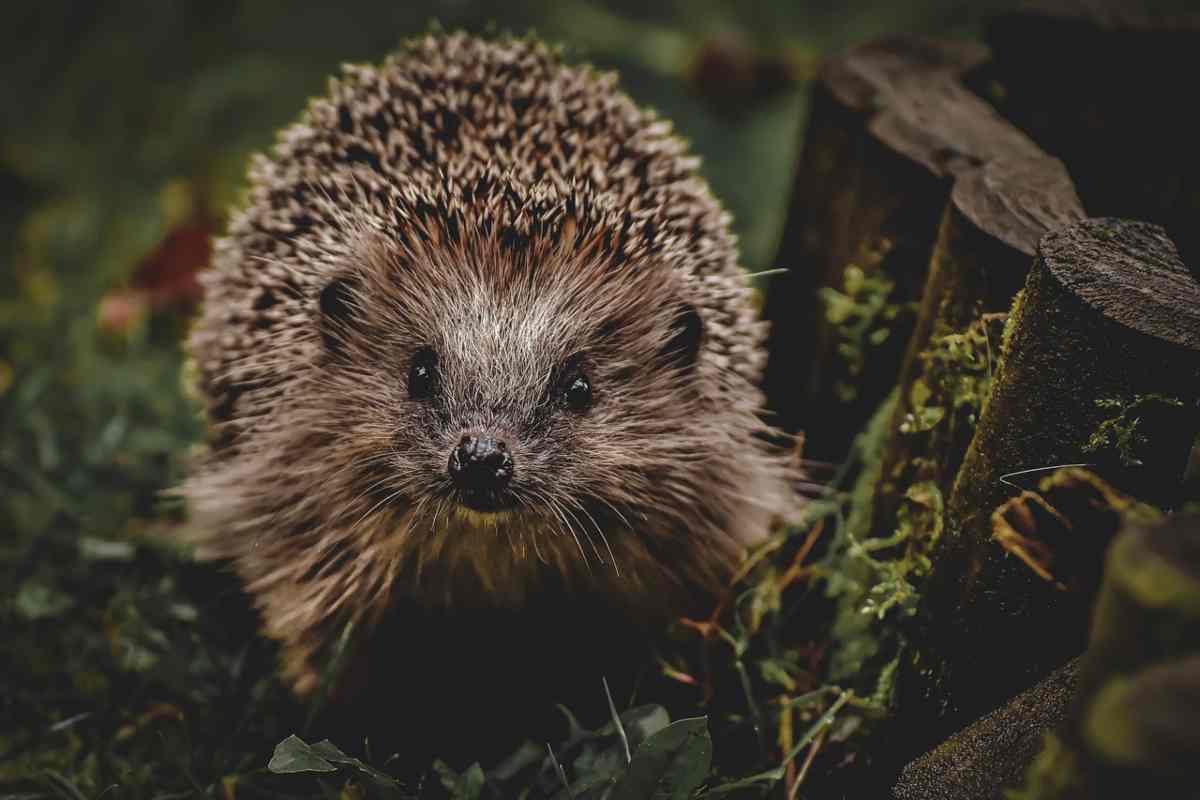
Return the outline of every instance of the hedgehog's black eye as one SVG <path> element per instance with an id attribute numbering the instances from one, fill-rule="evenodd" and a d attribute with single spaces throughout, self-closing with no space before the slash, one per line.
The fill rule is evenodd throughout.
<path id="1" fill-rule="evenodd" d="M 408 378 L 408 388 L 410 399 L 424 399 L 430 397 L 436 389 L 438 378 L 438 362 L 437 355 L 430 347 L 423 347 L 414 354 L 410 366 Z"/>
<path id="2" fill-rule="evenodd" d="M 579 413 L 583 412 L 591 407 L 593 398 L 591 385 L 589 380 L 582 370 L 577 367 L 568 372 L 562 386 L 560 402 L 563 407 Z"/>

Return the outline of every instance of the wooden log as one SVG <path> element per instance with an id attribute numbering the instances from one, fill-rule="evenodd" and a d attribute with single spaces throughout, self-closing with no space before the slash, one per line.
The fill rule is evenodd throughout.
<path id="1" fill-rule="evenodd" d="M 1043 157 L 1036 146 L 963 85 L 964 76 L 985 62 L 987 51 L 975 44 L 888 37 L 856 48 L 823 63 L 814 85 L 808 125 L 785 230 L 776 263 L 789 271 L 771 279 L 765 312 L 773 327 L 764 382 L 775 423 L 788 432 L 805 428 L 808 455 L 840 460 L 854 435 L 893 387 L 913 323 L 912 307 L 920 296 L 939 223 L 955 177 L 996 160 L 1018 161 Z M 839 321 L 832 322 L 818 295 L 823 286 L 837 292 Z"/>
<path id="2" fill-rule="evenodd" d="M 994 542 L 992 512 L 1017 491 L 1010 482 L 1021 472 L 1087 461 L 1110 482 L 1136 496 L 1168 504 L 1177 488 L 1200 422 L 1200 283 L 1185 269 L 1161 228 L 1149 224 L 1092 218 L 1047 235 L 1039 245 L 1039 256 L 1010 317 L 1002 359 L 992 390 L 948 502 L 944 533 L 933 555 L 934 570 L 921 600 L 916 645 L 901 674 L 900 705 L 912 734 L 905 740 L 930 746 L 1033 683 L 1084 649 L 1088 599 L 1059 589 Z"/>
<path id="3" fill-rule="evenodd" d="M 1200 14 L 1177 2 L 1177 13 L 1153 12 L 1147 3 L 1132 3 L 1127 0 L 1044 0 L 996 17 L 988 24 L 986 37 L 995 56 L 991 96 L 1005 115 L 1034 138 L 1044 149 L 1066 162 L 1090 214 L 1147 220 L 1165 225 L 1188 265 L 1200 266 L 1200 171 L 1200 119 L 1189 102 L 1180 102 L 1175 87 L 1186 85 L 1200 73 Z"/>
<path id="4" fill-rule="evenodd" d="M 933 750 L 906 766 L 892 790 L 894 800 L 1001 800 L 1007 787 L 1021 782 L 1031 762 L 1042 751 L 1044 737 L 1062 722 L 1075 695 L 1078 677 L 1078 660 L 1072 660 L 1035 686 L 953 736 Z"/>
<path id="5" fill-rule="evenodd" d="M 1200 757 L 1200 514 L 1174 515 L 1156 524 L 1133 524 L 1120 533 L 1107 555 L 1105 576 L 1092 627 L 1092 641 L 1081 666 L 1078 693 L 1063 727 L 1030 769 L 1023 789 L 1013 796 L 1028 800 L 1080 800 L 1084 798 L 1165 797 L 1195 797 L 1197 764 Z"/>
<path id="6" fill-rule="evenodd" d="M 969 442 L 999 358 L 1000 337 L 995 333 L 1021 287 L 1032 264 L 1037 242 L 1047 233 L 1085 216 L 1072 184 L 1061 163 L 1045 156 L 1018 161 L 996 160 L 957 178 L 939 232 L 916 324 L 900 374 L 898 400 L 873 505 L 873 534 L 887 537 L 896 527 L 897 510 L 914 484 L 929 485 L 946 498 Z"/>

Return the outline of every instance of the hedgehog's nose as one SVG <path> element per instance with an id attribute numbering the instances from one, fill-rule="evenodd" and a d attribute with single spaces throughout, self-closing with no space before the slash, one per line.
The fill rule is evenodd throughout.
<path id="1" fill-rule="evenodd" d="M 467 434 L 463 436 L 457 447 L 451 454 L 448 465 L 449 475 L 458 487 L 468 493 L 489 493 L 504 489 L 511 480 L 514 469 L 513 459 L 505 441 L 491 436 Z"/>

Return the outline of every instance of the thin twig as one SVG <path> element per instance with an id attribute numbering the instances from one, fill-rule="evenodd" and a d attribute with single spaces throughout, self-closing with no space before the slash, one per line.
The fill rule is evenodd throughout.
<path id="1" fill-rule="evenodd" d="M 828 728 L 825 728 L 819 733 L 810 746 L 805 759 L 794 781 L 788 794 L 788 800 L 793 800 L 797 797 L 799 788 L 803 783 L 818 751 L 822 747 Z"/>

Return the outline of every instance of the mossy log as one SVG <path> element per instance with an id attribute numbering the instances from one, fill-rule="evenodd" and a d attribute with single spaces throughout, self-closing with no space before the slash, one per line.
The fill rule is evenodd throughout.
<path id="1" fill-rule="evenodd" d="M 897 800 L 1001 800 L 1005 787 L 1021 782 L 1030 764 L 1042 749 L 1045 736 L 1062 722 L 1075 696 L 1078 679 L 1078 660 L 1072 660 L 1032 688 L 1027 690 L 1002 707 L 980 719 L 905 767 L 891 793 Z"/>
<path id="2" fill-rule="evenodd" d="M 1196 797 L 1196 769 L 1200 759 L 1200 514 L 1179 514 L 1156 524 L 1128 525 L 1109 550 L 1104 581 L 1094 616 L 1091 644 L 1080 668 L 1078 695 L 1061 730 L 1035 762 L 1018 797 L 1024 800 L 1079 800 L 1083 798 L 1168 797 Z"/>
<path id="3" fill-rule="evenodd" d="M 775 424 L 787 431 L 806 429 L 807 453 L 818 458 L 840 459 L 857 431 L 895 384 L 913 323 L 912 307 L 920 297 L 938 226 L 956 177 L 998 160 L 1020 161 L 1044 157 L 1034 143 L 1001 118 L 994 109 L 964 87 L 965 76 L 984 62 L 988 51 L 977 44 L 908 38 L 887 38 L 854 48 L 823 63 L 813 87 L 810 115 L 787 222 L 776 263 L 788 271 L 771 279 L 764 316 L 773 324 L 765 384 Z M 825 289 L 838 308 L 825 309 L 820 293 Z"/>
<path id="4" fill-rule="evenodd" d="M 1037 244 L 1043 235 L 1085 216 L 1067 172 L 1057 160 L 1040 157 L 1018 161 L 996 160 L 957 178 L 942 220 L 917 319 L 900 374 L 898 400 L 873 505 L 873 534 L 886 537 L 896 528 L 897 512 L 907 493 L 915 484 L 931 485 L 943 497 L 947 496 L 969 442 L 999 356 L 1001 337 L 995 334 L 1031 267 Z"/>
<path id="5" fill-rule="evenodd" d="M 994 53 L 992 96 L 1003 113 L 1049 152 L 1067 163 L 1089 214 L 1147 220 L 1165 225 L 1189 266 L 1200 264 L 1200 165 L 1200 119 L 1190 102 L 1177 102 L 1173 87 L 1189 85 L 1200 72 L 1200 15 L 1194 5 L 1190 13 L 1154 13 L 1147 4 L 1122 0 L 1043 0 L 993 18 L 985 35 Z M 1185 3 L 1173 3 L 1181 11 Z"/>
<path id="6" fill-rule="evenodd" d="M 1110 482 L 1134 496 L 1169 505 L 1180 481 L 1200 420 L 1200 283 L 1184 268 L 1163 229 L 1150 224 L 1091 218 L 1049 234 L 1040 242 L 1039 255 L 1009 318 L 1002 358 L 987 402 L 946 506 L 945 531 L 932 554 L 933 570 L 921 600 L 911 657 L 901 674 L 899 706 L 911 733 L 905 742 L 927 747 L 999 705 L 1084 649 L 1089 599 L 1045 579 L 993 540 L 993 511 L 1012 496 L 1021 473 L 1086 462 Z"/>

